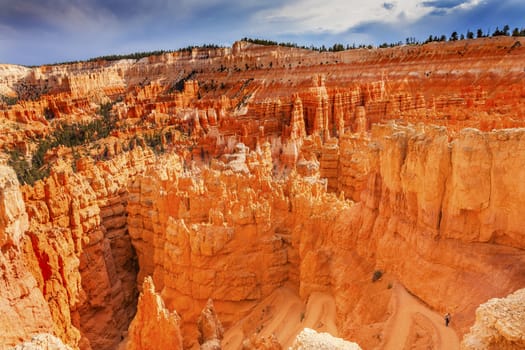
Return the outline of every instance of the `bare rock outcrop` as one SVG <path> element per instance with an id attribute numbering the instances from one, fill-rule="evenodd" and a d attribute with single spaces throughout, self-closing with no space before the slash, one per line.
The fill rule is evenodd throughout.
<path id="1" fill-rule="evenodd" d="M 355 343 L 351 342 L 338 338 L 334 337 L 328 333 L 319 333 L 314 330 L 307 328 L 305 328 L 297 337 L 295 341 L 290 349 L 295 350 L 361 350 L 361 347 Z"/>
<path id="2" fill-rule="evenodd" d="M 521 252 L 524 242 L 519 238 L 519 209 L 523 204 L 520 186 L 508 187 L 511 182 L 510 174 L 520 174 L 523 167 L 523 129 L 486 132 L 466 128 L 452 137 L 444 128 L 432 126 L 405 126 L 393 123 L 388 125 L 374 125 L 369 135 L 344 136 L 339 147 L 340 160 L 337 186 L 344 194 L 357 201 L 348 214 L 347 224 L 352 234 L 335 233 L 343 243 L 354 236 L 356 252 L 363 258 L 381 267 L 386 267 L 399 278 L 406 287 L 438 310 L 455 309 L 455 325 L 464 332 L 473 320 L 472 315 L 477 305 L 496 293 L 506 294 L 521 287 L 525 282 L 519 268 L 508 268 L 508 260 L 514 260 L 513 266 L 521 266 L 525 257 Z M 429 290 L 419 282 L 430 275 L 441 288 Z M 343 299 L 357 300 L 357 295 L 346 288 L 340 288 Z M 344 249 L 332 249 L 325 245 L 332 258 L 345 255 Z M 486 281 L 483 289 L 471 288 L 474 281 Z M 351 311 L 338 303 L 343 315 Z M 343 286 L 331 281 L 336 290 Z M 473 248 L 487 242 L 483 249 Z M 447 269 L 438 269 L 437 265 L 446 265 Z M 449 269 L 455 270 L 459 274 L 449 274 Z M 323 259 L 315 259 L 318 265 Z"/>
<path id="3" fill-rule="evenodd" d="M 28 219 L 22 195 L 19 188 L 19 184 L 16 175 L 10 167 L 4 166 L 0 166 L 0 247 L 9 246 L 18 246 L 23 235 L 28 228 Z"/>
<path id="4" fill-rule="evenodd" d="M 272 181 L 270 163 L 263 151 L 256 151 L 232 158 L 235 164 L 213 163 L 211 169 L 203 168 L 198 176 L 181 170 L 180 160 L 174 159 L 164 165 L 160 162 L 136 181 L 130 189 L 128 225 L 139 260 L 140 269 L 139 277 L 151 274 L 168 307 L 181 313 L 182 329 L 188 345 L 197 338 L 196 320 L 207 299 L 212 298 L 222 323 L 229 326 L 247 310 L 242 305 L 254 305 L 289 280 L 301 285 L 302 294 L 306 299 L 311 291 L 326 290 L 330 272 L 323 270 L 323 264 L 310 264 L 318 254 L 309 250 L 326 240 L 312 232 L 328 232 L 337 216 L 343 223 L 344 213 L 351 203 L 333 201 L 336 197 L 325 192 L 323 182 L 305 180 L 293 174 L 284 184 Z"/>
<path id="5" fill-rule="evenodd" d="M 27 341 L 12 348 L 11 350 L 72 350 L 72 348 L 66 345 L 58 338 L 50 334 L 46 333 L 41 333 L 43 334 L 38 334 L 32 337 L 30 341 Z"/>
<path id="6" fill-rule="evenodd" d="M 132 350 L 163 349 L 172 349 L 177 350 L 182 349 L 182 337 L 180 331 L 180 318 L 176 311 L 169 311 L 165 306 L 161 297 L 156 291 L 152 280 L 149 276 L 144 279 L 142 287 L 142 291 L 138 301 L 137 312 L 129 328 L 126 350 Z"/>
<path id="7" fill-rule="evenodd" d="M 503 298 L 494 298 L 481 305 L 476 311 L 476 321 L 469 333 L 466 334 L 461 344 L 461 350 L 489 350 L 493 349 L 510 350 L 516 350 L 525 348 L 525 289 L 521 289 Z"/>
<path id="8" fill-rule="evenodd" d="M 197 321 L 197 326 L 199 333 L 199 342 L 201 350 L 221 350 L 221 341 L 224 335 L 224 330 L 222 325 L 216 313 L 214 305 L 212 299 L 209 299 L 205 307 L 202 311 Z"/>

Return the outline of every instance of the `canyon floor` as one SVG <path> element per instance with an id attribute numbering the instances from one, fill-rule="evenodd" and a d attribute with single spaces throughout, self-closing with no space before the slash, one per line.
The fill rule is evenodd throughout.
<path id="1" fill-rule="evenodd" d="M 131 59 L 99 60 L 34 67 L 0 64 L 0 348 L 5 349 L 263 349 L 525 349 L 525 215 L 525 65 L 525 51 L 520 38 L 503 36 L 372 49 L 363 48 L 334 52 L 319 52 L 295 47 L 259 45 L 242 40 L 224 48 L 196 48 Z M 450 326 L 445 327 L 444 313 L 452 314 Z"/>
<path id="2" fill-rule="evenodd" d="M 242 328 L 253 327 L 261 337 L 269 337 L 273 335 L 285 349 L 292 345 L 296 337 L 305 327 L 338 336 L 335 300 L 332 296 L 322 293 L 315 293 L 311 294 L 305 307 L 301 299 L 286 287 L 282 287 L 265 299 L 243 319 L 229 329 L 225 334 L 222 344 L 224 349 L 240 349 L 245 336 Z M 393 293 L 389 308 L 389 318 L 381 333 L 376 333 L 377 329 L 371 329 L 369 337 L 379 337 L 382 341 L 378 347 L 386 350 L 409 349 L 459 349 L 459 339 L 452 326 L 446 328 L 443 316 L 426 306 L 409 293 L 400 285 L 396 284 L 393 288 Z"/>

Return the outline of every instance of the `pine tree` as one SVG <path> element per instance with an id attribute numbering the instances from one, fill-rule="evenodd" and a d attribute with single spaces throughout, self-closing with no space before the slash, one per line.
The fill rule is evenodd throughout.
<path id="1" fill-rule="evenodd" d="M 482 29 L 478 29 L 477 32 L 477 38 L 482 38 L 484 36 L 483 33 Z"/>

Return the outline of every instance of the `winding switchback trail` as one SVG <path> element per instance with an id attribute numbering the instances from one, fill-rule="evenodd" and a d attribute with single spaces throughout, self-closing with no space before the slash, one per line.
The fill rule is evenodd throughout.
<path id="1" fill-rule="evenodd" d="M 415 349 L 425 349 L 430 348 L 434 349 L 449 350 L 459 349 L 459 340 L 456 333 L 452 327 L 446 327 L 443 316 L 432 310 L 427 307 L 406 291 L 402 285 L 396 284 L 393 290 L 393 294 L 391 304 L 393 311 L 393 315 L 387 325 L 385 330 L 386 336 L 386 342 L 382 348 L 386 350 Z"/>

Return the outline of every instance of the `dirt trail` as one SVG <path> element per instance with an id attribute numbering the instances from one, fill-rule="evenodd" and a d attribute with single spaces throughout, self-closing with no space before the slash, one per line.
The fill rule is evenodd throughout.
<path id="1" fill-rule="evenodd" d="M 427 307 L 407 292 L 402 285 L 396 284 L 393 289 L 391 305 L 393 313 L 385 328 L 384 339 L 387 339 L 381 348 L 385 350 L 418 349 L 427 348 L 447 350 L 454 350 L 459 349 L 459 340 L 453 328 L 445 326 L 443 315 L 438 314 Z"/>
<path id="2" fill-rule="evenodd" d="M 306 327 L 338 336 L 336 324 L 336 308 L 334 298 L 328 294 L 320 293 L 314 293 L 310 296 L 306 306 L 291 288 L 284 287 L 277 290 L 264 300 L 244 318 L 226 332 L 222 345 L 225 350 L 240 349 L 243 339 L 255 333 L 260 337 L 267 337 L 273 334 L 286 349 L 291 345 L 299 332 Z M 392 290 L 392 297 L 390 306 L 392 315 L 385 324 L 383 330 L 383 336 L 384 342 L 375 349 L 382 350 L 415 350 L 420 349 L 455 350 L 459 349 L 459 340 L 452 327 L 445 327 L 443 316 L 431 310 L 406 291 L 402 285 L 396 283 Z"/>
<path id="3" fill-rule="evenodd" d="M 306 327 L 314 329 L 319 332 L 328 332 L 335 336 L 338 336 L 336 325 L 336 309 L 335 302 L 332 296 L 322 293 L 312 293 L 305 306 L 299 297 L 290 288 L 284 287 L 277 290 L 262 302 L 246 317 L 226 332 L 222 345 L 225 350 L 240 348 L 243 339 L 254 333 L 261 337 L 267 337 L 273 334 L 286 349 L 291 346 L 296 336 Z"/>

